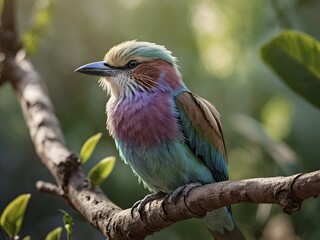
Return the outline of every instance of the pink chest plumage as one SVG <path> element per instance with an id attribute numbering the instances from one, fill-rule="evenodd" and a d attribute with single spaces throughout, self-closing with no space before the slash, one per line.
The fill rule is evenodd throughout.
<path id="1" fill-rule="evenodd" d="M 107 125 L 111 135 L 116 138 L 125 143 L 133 144 L 140 147 L 149 148 L 168 140 L 180 139 L 181 137 L 177 118 L 175 117 L 176 112 L 173 106 L 173 102 L 168 93 L 162 92 L 158 93 L 139 94 L 130 99 L 125 98 L 118 101 L 111 98 L 107 105 Z"/>

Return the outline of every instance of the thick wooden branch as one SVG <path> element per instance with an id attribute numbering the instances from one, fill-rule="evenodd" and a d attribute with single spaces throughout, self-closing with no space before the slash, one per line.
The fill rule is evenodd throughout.
<path id="1" fill-rule="evenodd" d="M 4 61 L 6 72 L 6 78 L 9 79 L 18 96 L 26 122 L 29 128 L 31 137 L 37 153 L 44 164 L 56 180 L 58 186 L 41 182 L 37 184 L 38 189 L 63 197 L 95 227 L 101 231 L 108 239 L 141 239 L 178 221 L 190 218 L 203 216 L 208 211 L 232 204 L 245 202 L 250 203 L 265 203 L 278 204 L 288 213 L 298 211 L 303 200 L 318 195 L 320 191 L 320 171 L 286 177 L 263 178 L 222 182 L 207 185 L 193 189 L 186 199 L 179 199 L 176 205 L 170 200 L 165 204 L 166 214 L 161 207 L 162 200 L 153 201 L 147 204 L 142 219 L 135 208 L 131 216 L 131 209 L 123 210 L 110 201 L 99 187 L 92 186 L 79 167 L 79 159 L 66 146 L 59 122 L 54 113 L 53 107 L 44 83 L 23 50 L 16 51 L 16 47 L 4 44 L 0 47 L 5 48 L 6 60 Z M 15 27 L 1 28 L 0 36 L 5 31 L 11 31 Z M 13 39 L 12 43 L 15 44 L 19 40 Z M 7 0 L 6 3 L 14 0 Z M 15 37 L 15 33 L 10 36 Z"/>

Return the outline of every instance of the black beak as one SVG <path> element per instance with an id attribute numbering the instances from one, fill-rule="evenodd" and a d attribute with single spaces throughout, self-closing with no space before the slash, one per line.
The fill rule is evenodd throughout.
<path id="1" fill-rule="evenodd" d="M 106 76 L 114 76 L 118 69 L 113 68 L 111 67 L 106 63 L 102 61 L 98 61 L 100 62 L 95 62 L 84 65 L 76 69 L 75 72 L 78 72 L 90 75 L 99 76 L 103 77 Z"/>

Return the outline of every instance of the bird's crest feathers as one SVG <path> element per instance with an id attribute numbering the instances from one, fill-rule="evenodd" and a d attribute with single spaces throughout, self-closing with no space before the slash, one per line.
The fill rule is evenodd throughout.
<path id="1" fill-rule="evenodd" d="M 133 40 L 131 41 L 127 41 L 115 46 L 111 48 L 105 56 L 104 60 L 109 64 L 116 67 L 120 67 L 124 66 L 131 60 L 136 60 L 141 62 L 150 61 L 156 59 L 164 60 L 172 65 L 177 70 L 177 58 L 173 57 L 171 51 L 168 50 L 163 46 L 148 42 L 142 42 Z"/>

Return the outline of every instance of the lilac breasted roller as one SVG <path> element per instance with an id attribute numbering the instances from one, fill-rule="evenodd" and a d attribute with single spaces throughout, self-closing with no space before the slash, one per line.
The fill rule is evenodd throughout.
<path id="1" fill-rule="evenodd" d="M 194 186 L 228 180 L 227 157 L 219 114 L 215 107 L 208 101 L 192 93 L 186 86 L 178 69 L 176 58 L 164 47 L 150 42 L 128 41 L 111 48 L 102 61 L 87 64 L 75 70 L 79 72 L 100 77 L 99 84 L 107 91 L 110 96 L 106 106 L 107 118 L 107 127 L 114 140 L 120 156 L 130 167 L 147 188 L 156 194 L 150 195 L 140 202 L 139 210 L 154 196 L 158 196 L 162 193 L 176 195 L 182 192 L 186 195 Z M 216 239 L 244 239 L 233 219 L 230 207 L 224 207 L 207 213 L 202 220 Z"/>

